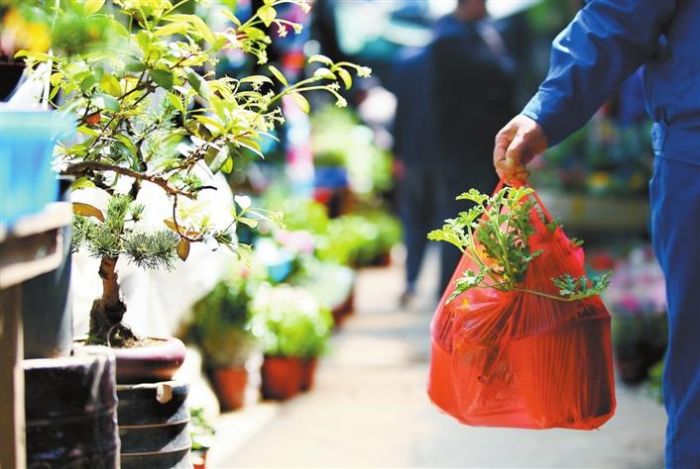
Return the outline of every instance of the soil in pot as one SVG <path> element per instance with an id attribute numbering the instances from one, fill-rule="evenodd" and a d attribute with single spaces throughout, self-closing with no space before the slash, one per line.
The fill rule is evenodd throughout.
<path id="1" fill-rule="evenodd" d="M 186 350 L 184 345 L 179 339 L 172 337 L 165 338 L 155 337 L 149 337 L 140 340 L 136 346 L 125 348 L 111 348 L 116 357 L 117 369 L 117 382 L 121 384 L 154 383 L 171 380 L 184 361 Z M 79 347 L 84 344 L 84 340 L 79 340 L 74 343 Z"/>
<path id="2" fill-rule="evenodd" d="M 288 399 L 296 395 L 300 390 L 302 385 L 303 367 L 303 359 L 294 357 L 278 357 L 266 356 L 261 370 L 262 378 L 262 394 L 264 399 L 283 400 Z"/>
<path id="3" fill-rule="evenodd" d="M 115 363 L 113 355 L 107 350 L 92 349 L 79 356 L 49 359 L 24 360 L 27 458 L 28 467 L 115 468 L 119 468 L 119 441 L 117 429 L 117 403 L 115 389 Z"/>
<path id="4" fill-rule="evenodd" d="M 188 430 L 189 414 L 186 404 L 189 386 L 183 382 L 169 381 L 167 382 L 117 386 L 119 431 L 121 442 L 121 468 L 129 469 L 191 468 L 190 455 L 191 442 Z"/>
<path id="5" fill-rule="evenodd" d="M 223 409 L 230 410 L 240 409 L 244 404 L 246 391 L 248 380 L 248 371 L 243 367 L 234 367 L 230 368 L 222 368 L 214 369 L 211 373 L 217 397 Z"/>
<path id="6" fill-rule="evenodd" d="M 301 386 L 301 391 L 308 391 L 313 388 L 315 381 L 315 377 L 318 361 L 319 360 L 316 357 L 304 359 L 303 364 L 303 370 Z"/>

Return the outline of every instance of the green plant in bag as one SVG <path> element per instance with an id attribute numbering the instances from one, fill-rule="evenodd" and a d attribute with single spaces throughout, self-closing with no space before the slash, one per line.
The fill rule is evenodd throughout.
<path id="1" fill-rule="evenodd" d="M 447 301 L 451 301 L 463 292 L 473 288 L 493 288 L 503 291 L 522 291 L 562 301 L 574 301 L 600 294 L 608 286 L 610 274 L 606 273 L 594 280 L 584 276 L 575 278 L 567 273 L 551 280 L 559 290 L 558 295 L 523 288 L 521 284 L 533 259 L 540 255 L 542 251 L 531 251 L 528 240 L 535 231 L 531 217 L 536 202 L 531 196 L 535 191 L 531 188 L 525 187 L 519 188 L 505 187 L 491 197 L 473 189 L 458 196 L 456 200 L 464 200 L 473 204 L 467 211 L 461 212 L 454 218 L 445 220 L 443 227 L 428 234 L 430 240 L 448 242 L 456 247 L 476 264 L 478 271 L 468 269 L 456 282 L 456 287 Z M 547 226 L 553 230 L 557 225 L 552 223 Z"/>

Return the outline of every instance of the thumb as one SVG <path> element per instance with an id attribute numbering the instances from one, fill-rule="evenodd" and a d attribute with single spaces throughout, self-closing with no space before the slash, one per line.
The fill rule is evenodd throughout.
<path id="1" fill-rule="evenodd" d="M 509 124 L 496 134 L 493 157 L 494 166 L 498 167 L 500 163 L 501 163 L 505 160 L 507 151 L 511 144 L 513 137 L 516 132 L 516 128 Z"/>

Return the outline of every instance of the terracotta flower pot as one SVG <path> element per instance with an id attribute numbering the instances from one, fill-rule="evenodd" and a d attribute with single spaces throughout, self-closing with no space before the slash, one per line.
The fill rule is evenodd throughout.
<path id="1" fill-rule="evenodd" d="M 344 323 L 348 316 L 354 314 L 354 286 L 349 294 L 348 298 L 342 303 L 334 308 L 331 312 L 333 317 L 334 323 L 334 328 L 339 329 Z"/>
<path id="2" fill-rule="evenodd" d="M 303 369 L 303 359 L 294 357 L 278 357 L 266 356 L 261 370 L 262 378 L 262 394 L 265 399 L 284 400 L 288 399 L 296 395 L 300 390 L 302 385 Z"/>
<path id="3" fill-rule="evenodd" d="M 117 384 L 152 383 L 171 380 L 184 361 L 186 350 L 184 345 L 179 339 L 172 337 L 149 337 L 144 339 L 143 346 L 128 348 L 111 348 L 116 357 L 117 371 Z M 84 346 L 84 340 L 79 340 L 74 343 L 79 346 Z"/>
<path id="4" fill-rule="evenodd" d="M 227 410 L 233 410 L 243 407 L 245 400 L 245 393 L 248 381 L 248 371 L 243 367 L 232 367 L 230 368 L 220 368 L 213 370 L 212 375 L 214 385 L 217 397 L 222 407 Z"/>
<path id="5" fill-rule="evenodd" d="M 315 380 L 315 375 L 317 367 L 318 360 L 316 357 L 304 359 L 303 364 L 303 370 L 301 386 L 301 391 L 307 391 L 313 388 Z"/>

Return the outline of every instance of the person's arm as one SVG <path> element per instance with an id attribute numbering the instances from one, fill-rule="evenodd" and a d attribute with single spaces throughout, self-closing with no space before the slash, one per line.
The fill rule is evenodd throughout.
<path id="1" fill-rule="evenodd" d="M 678 0 L 591 0 L 553 42 L 549 73 L 537 92 L 521 113 L 502 129 L 497 136 L 494 152 L 494 163 L 500 176 L 520 181 L 527 175 L 524 166 L 533 156 L 558 143 L 586 123 L 612 92 L 638 67 L 649 60 L 657 49 L 663 27 L 671 18 Z"/>

